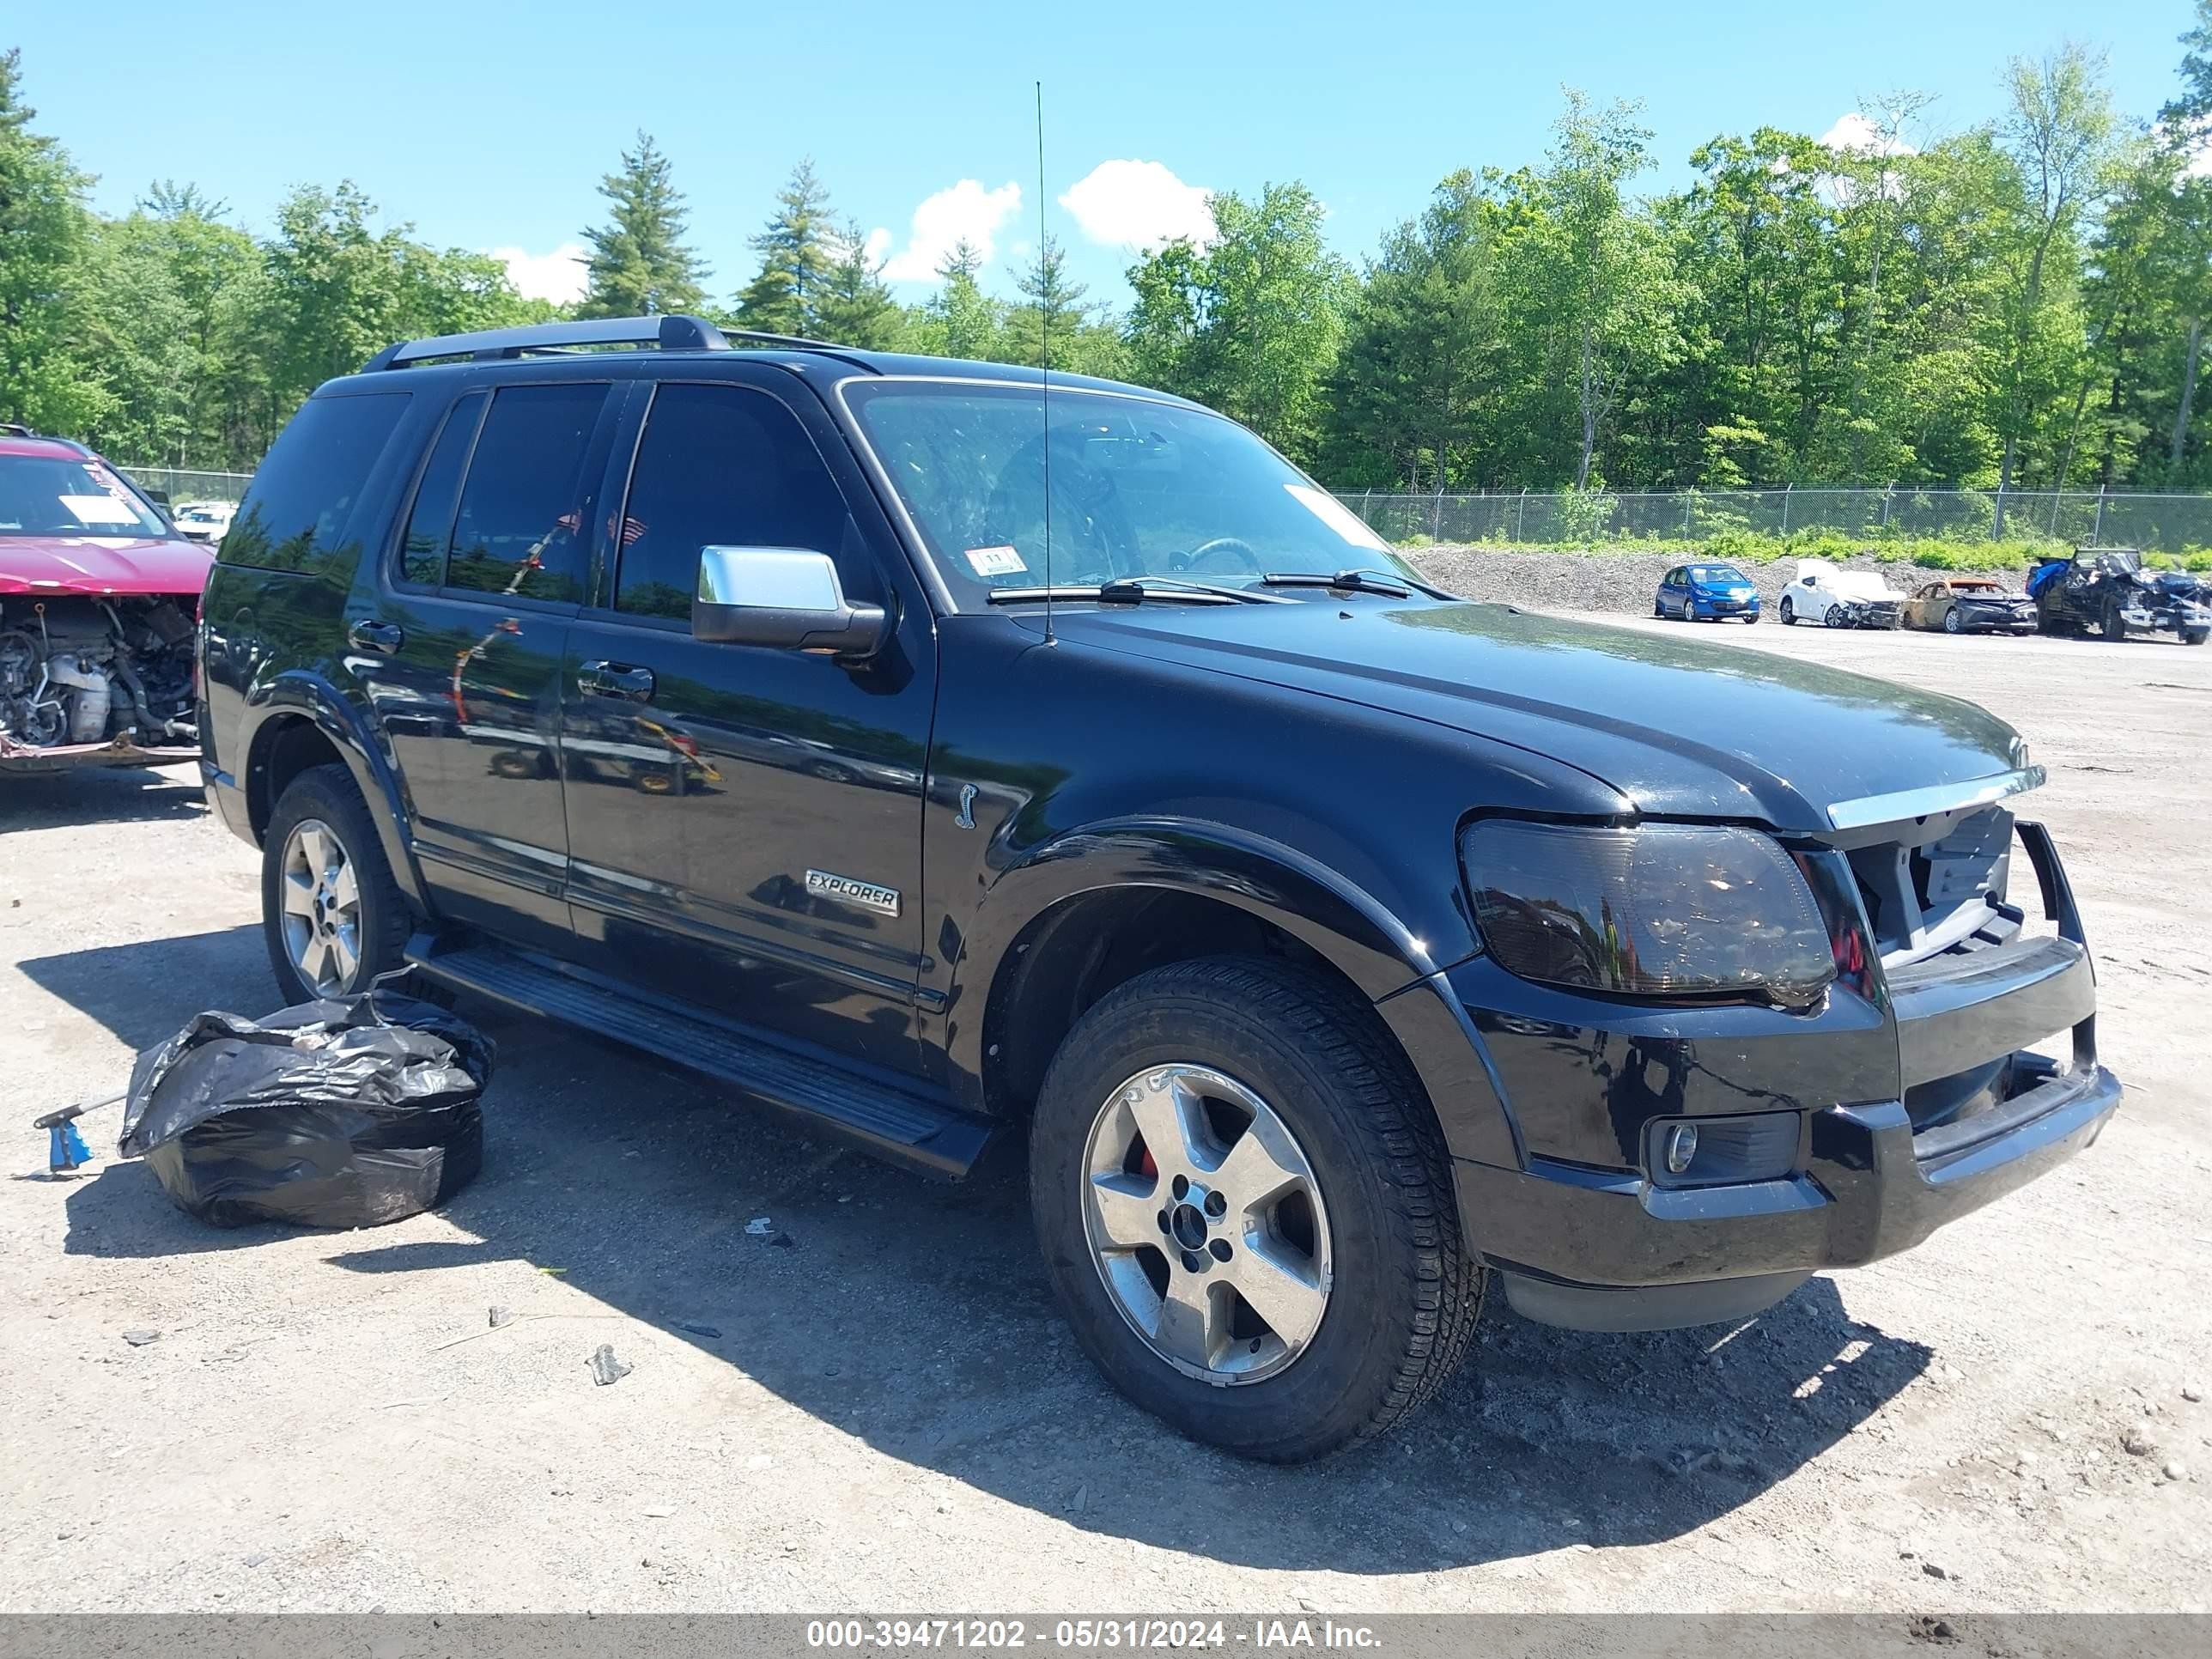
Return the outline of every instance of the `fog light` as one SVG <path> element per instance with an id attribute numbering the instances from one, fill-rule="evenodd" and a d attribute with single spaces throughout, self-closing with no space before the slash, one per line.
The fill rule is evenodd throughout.
<path id="1" fill-rule="evenodd" d="M 1781 1112 L 1651 1120 L 1644 1136 L 1644 1165 L 1655 1184 L 1670 1188 L 1770 1181 L 1784 1177 L 1797 1167 L 1802 1119 L 1799 1113 Z"/>
<path id="2" fill-rule="evenodd" d="M 1671 1174 L 1680 1175 L 1686 1173 L 1695 1158 L 1699 1133 L 1694 1125 L 1680 1124 L 1672 1128 L 1666 1138 L 1664 1162 L 1667 1169 Z"/>

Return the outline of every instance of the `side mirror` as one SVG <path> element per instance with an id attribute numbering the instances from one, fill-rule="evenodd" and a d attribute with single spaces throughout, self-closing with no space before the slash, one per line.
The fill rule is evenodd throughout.
<path id="1" fill-rule="evenodd" d="M 881 648 L 889 624 L 883 607 L 849 603 L 844 597 L 834 562 L 827 553 L 801 549 L 710 545 L 702 548 L 697 588 L 692 605 L 692 632 L 696 640 L 822 652 L 849 658 L 867 657 Z"/>

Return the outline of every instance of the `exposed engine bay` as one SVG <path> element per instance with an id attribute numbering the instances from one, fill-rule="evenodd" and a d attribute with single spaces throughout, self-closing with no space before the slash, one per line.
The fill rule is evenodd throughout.
<path id="1" fill-rule="evenodd" d="M 181 751 L 180 758 L 197 750 L 192 676 L 194 629 L 191 599 L 169 595 L 10 597 L 0 599 L 0 763 L 76 758 L 54 752 L 112 745 L 120 750 Z"/>

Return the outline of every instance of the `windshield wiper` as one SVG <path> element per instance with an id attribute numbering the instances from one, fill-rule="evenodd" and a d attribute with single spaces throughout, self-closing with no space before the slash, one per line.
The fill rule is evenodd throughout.
<path id="1" fill-rule="evenodd" d="M 1036 602 L 1091 600 L 1109 604 L 1139 604 L 1149 599 L 1206 605 L 1242 604 L 1261 596 L 1243 595 L 1194 586 L 1170 586 L 1148 580 L 1120 579 L 1101 585 L 1062 585 L 994 588 L 988 593 L 988 603 L 995 605 Z"/>
<path id="2" fill-rule="evenodd" d="M 1459 597 L 1421 581 L 1392 573 L 1351 568 L 1333 574 L 1314 572 L 1270 572 L 1259 579 L 1263 584 L 1273 586 L 1324 587 L 1334 591 L 1361 592 L 1403 599 L 1416 592 L 1432 599 L 1454 599 Z"/>

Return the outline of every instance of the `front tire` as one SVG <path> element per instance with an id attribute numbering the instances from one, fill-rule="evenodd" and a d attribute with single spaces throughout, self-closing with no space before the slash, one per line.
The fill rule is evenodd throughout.
<path id="1" fill-rule="evenodd" d="M 344 765 L 329 764 L 304 770 L 288 785 L 273 811 L 262 842 L 264 936 L 275 978 L 287 1006 L 356 993 L 402 962 L 410 920 L 362 794 Z"/>
<path id="2" fill-rule="evenodd" d="M 1462 1241 L 1443 1141 L 1417 1082 L 1362 999 L 1316 973 L 1265 959 L 1214 957 L 1170 964 L 1124 983 L 1083 1015 L 1052 1062 L 1032 1122 L 1030 1159 L 1035 1220 L 1049 1275 L 1079 1342 L 1118 1389 L 1187 1435 L 1246 1456 L 1287 1463 L 1331 1452 L 1391 1428 L 1431 1395 L 1459 1364 L 1480 1314 L 1484 1268 Z"/>
<path id="3" fill-rule="evenodd" d="M 1964 632 L 1964 625 L 1955 607 L 1945 611 L 1942 622 L 1942 631 L 1955 635 Z"/>

